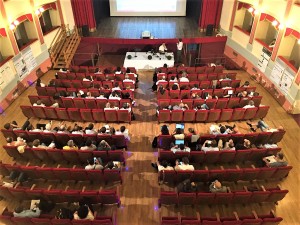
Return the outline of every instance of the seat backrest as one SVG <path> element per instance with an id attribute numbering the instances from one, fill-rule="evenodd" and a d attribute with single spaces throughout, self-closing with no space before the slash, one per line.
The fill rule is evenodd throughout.
<path id="1" fill-rule="evenodd" d="M 80 113 L 79 109 L 75 108 L 68 108 L 67 110 L 70 120 L 75 121 L 82 122 L 83 120 Z"/>
<path id="2" fill-rule="evenodd" d="M 221 110 L 219 109 L 210 109 L 208 115 L 206 122 L 214 122 L 219 120 L 221 114 Z"/>
<path id="3" fill-rule="evenodd" d="M 81 117 L 83 120 L 84 121 L 90 122 L 94 122 L 92 111 L 91 109 L 80 109 L 80 113 Z"/>
<path id="4" fill-rule="evenodd" d="M 170 110 L 162 109 L 164 110 L 159 110 L 158 117 L 158 122 L 167 122 L 171 121 L 171 112 Z"/>
<path id="5" fill-rule="evenodd" d="M 171 121 L 174 122 L 182 122 L 183 120 L 183 110 L 172 110 L 171 113 Z"/>
<path id="6" fill-rule="evenodd" d="M 195 116 L 195 121 L 198 122 L 204 122 L 206 121 L 208 116 L 209 110 L 197 110 Z"/>
<path id="7" fill-rule="evenodd" d="M 55 109 L 58 119 L 63 120 L 68 120 L 66 121 L 70 120 L 68 113 L 66 108 L 55 108 Z"/>
<path id="8" fill-rule="evenodd" d="M 121 110 L 117 110 L 117 115 L 118 119 L 116 119 L 120 122 L 126 122 L 130 123 L 131 121 L 131 112 L 130 112 L 126 109 L 119 109 Z"/>
<path id="9" fill-rule="evenodd" d="M 194 122 L 195 120 L 196 111 L 192 109 L 188 110 L 185 110 L 183 113 L 183 121 L 186 122 Z"/>
<path id="10" fill-rule="evenodd" d="M 254 118 L 254 116 L 255 116 L 258 109 L 259 108 L 255 107 L 253 108 L 247 108 L 244 114 L 244 115 L 243 119 L 246 120 Z"/>
<path id="11" fill-rule="evenodd" d="M 104 110 L 105 120 L 108 122 L 116 122 L 118 121 L 117 110 L 113 109 L 106 109 L 108 110 Z"/>

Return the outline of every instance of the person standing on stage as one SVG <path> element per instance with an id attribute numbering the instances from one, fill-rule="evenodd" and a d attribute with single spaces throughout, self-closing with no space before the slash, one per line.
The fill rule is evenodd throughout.
<path id="1" fill-rule="evenodd" d="M 177 57 L 176 59 L 177 63 L 182 63 L 182 55 L 183 43 L 181 38 L 178 39 L 177 48 Z"/>
<path id="2" fill-rule="evenodd" d="M 159 46 L 159 53 L 163 54 L 167 51 L 167 47 L 166 47 L 165 43 L 161 43 L 163 44 Z"/>

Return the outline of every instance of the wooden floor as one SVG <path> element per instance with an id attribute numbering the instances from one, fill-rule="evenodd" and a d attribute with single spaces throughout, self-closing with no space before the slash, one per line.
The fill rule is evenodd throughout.
<path id="1" fill-rule="evenodd" d="M 108 17 L 103 19 L 97 27 L 96 31 L 89 34 L 94 37 L 117 38 L 140 39 L 143 31 L 150 31 L 151 35 L 155 38 L 189 38 L 205 36 L 205 33 L 198 31 L 198 27 L 197 23 L 193 20 L 187 17 Z"/>
<path id="2" fill-rule="evenodd" d="M 299 138 L 300 130 L 296 123 L 262 87 L 258 85 L 254 81 L 250 81 L 251 85 L 257 85 L 258 91 L 263 97 L 262 104 L 270 105 L 271 109 L 268 114 L 265 120 L 271 127 L 283 125 L 287 132 L 280 144 L 288 161 L 294 168 L 291 172 L 288 177 L 280 182 L 262 182 L 258 183 L 268 186 L 273 186 L 277 183 L 281 184 L 283 189 L 287 189 L 290 191 L 283 201 L 280 201 L 278 205 L 268 204 L 255 204 L 247 205 L 246 201 L 243 205 L 215 206 L 211 207 L 205 206 L 187 206 L 175 208 L 174 206 L 158 208 L 158 199 L 160 187 L 157 181 L 157 174 L 152 168 L 150 163 L 157 160 L 157 152 L 151 148 L 151 142 L 155 135 L 159 134 L 160 126 L 157 122 L 155 115 L 156 101 L 156 95 L 150 90 L 153 71 L 139 71 L 140 79 L 139 87 L 136 92 L 136 98 L 137 106 L 133 109 L 137 119 L 131 125 L 125 124 L 128 128 L 131 136 L 131 142 L 126 153 L 127 166 L 124 168 L 123 177 L 124 183 L 120 186 L 121 202 L 121 207 L 117 209 L 113 207 L 105 207 L 99 210 L 101 214 L 106 213 L 111 213 L 111 210 L 116 210 L 118 225 L 138 224 L 149 225 L 159 224 L 159 215 L 175 215 L 178 211 L 185 215 L 195 215 L 195 211 L 203 215 L 213 215 L 217 210 L 222 216 L 231 215 L 231 211 L 236 211 L 241 215 L 250 214 L 253 208 L 260 213 L 268 212 L 270 209 L 274 209 L 276 213 L 284 218 L 282 225 L 300 225 L 299 207 L 300 203 L 299 188 L 299 176 L 300 172 L 299 167 L 299 146 L 298 142 Z M 27 95 L 36 94 L 35 86 L 33 86 L 27 89 L 1 116 L 0 125 L 2 128 L 4 123 L 14 120 L 21 124 L 26 120 L 19 107 L 21 105 L 30 105 Z M 210 124 L 196 123 L 198 124 L 186 124 L 186 127 L 193 127 L 202 134 L 208 132 L 208 128 Z M 0 206 L 8 206 L 12 211 L 18 202 L 8 199 L 0 201 Z M 2 161 L 7 162 L 12 162 L 12 160 L 1 147 L 0 153 Z M 50 71 L 41 80 L 46 83 L 53 78 L 54 71 Z M 236 124 L 242 132 L 249 132 L 244 122 L 237 122 Z M 250 80 L 249 76 L 244 72 L 238 71 L 238 78 L 245 80 Z M 229 186 L 234 187 L 242 186 L 245 183 L 230 183 Z M 71 188 L 78 188 L 81 184 L 75 184 L 68 182 Z M 95 185 L 88 185 L 88 188 L 93 189 L 100 188 Z M 6 142 L 1 134 L 0 139 L 1 145 Z M 29 120 L 34 124 L 38 122 L 37 118 Z M 95 128 L 100 128 L 103 124 L 97 123 Z M 168 190 L 173 188 L 163 185 L 162 187 Z M 109 124 L 116 127 L 124 124 Z M 170 129 L 174 130 L 174 124 L 170 124 Z M 61 186 L 66 184 L 56 184 L 54 185 Z M 53 122 L 57 124 L 58 120 Z"/>

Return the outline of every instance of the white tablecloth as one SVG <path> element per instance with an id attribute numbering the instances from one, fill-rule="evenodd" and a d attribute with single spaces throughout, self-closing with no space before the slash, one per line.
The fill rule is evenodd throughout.
<path id="1" fill-rule="evenodd" d="M 160 54 L 158 53 L 154 55 L 152 53 L 148 52 L 127 52 L 126 55 L 124 62 L 124 67 L 134 67 L 137 69 L 152 69 L 160 67 L 163 67 L 164 63 L 168 65 L 168 67 L 173 67 L 174 65 L 174 53 L 170 52 L 164 54 Z M 149 54 L 150 56 L 151 54 L 152 58 L 150 61 L 148 58 Z M 169 60 L 165 57 L 169 56 L 173 57 Z M 128 59 L 128 55 L 130 55 L 133 57 L 130 59 Z"/>

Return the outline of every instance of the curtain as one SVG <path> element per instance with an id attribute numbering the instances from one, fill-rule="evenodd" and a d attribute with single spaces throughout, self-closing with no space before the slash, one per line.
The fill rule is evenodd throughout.
<path id="1" fill-rule="evenodd" d="M 202 3 L 201 13 L 200 16 L 199 21 L 199 25 L 200 29 L 206 29 L 207 25 L 212 25 L 215 27 L 213 28 L 218 28 L 219 26 L 222 8 L 223 2 L 223 0 L 203 0 Z"/>
<path id="2" fill-rule="evenodd" d="M 88 25 L 90 31 L 92 31 L 96 29 L 96 24 L 95 20 L 93 4 L 93 0 L 71 0 L 71 1 L 73 12 L 75 23 L 77 27 L 81 27 L 84 25 Z"/>

